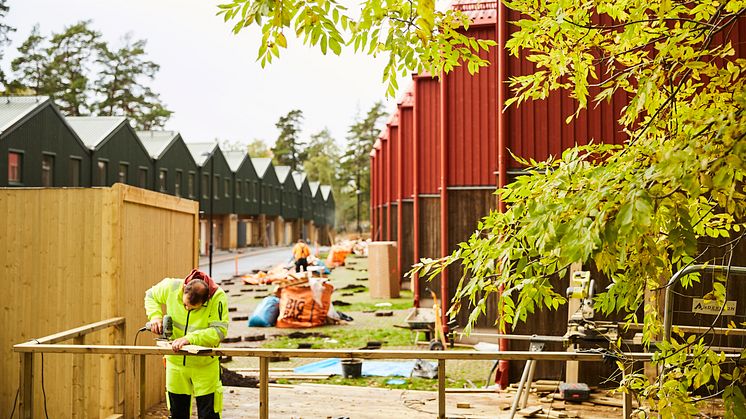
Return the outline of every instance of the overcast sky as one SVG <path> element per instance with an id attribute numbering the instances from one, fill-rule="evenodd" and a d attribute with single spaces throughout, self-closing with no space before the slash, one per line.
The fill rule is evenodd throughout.
<path id="1" fill-rule="evenodd" d="M 9 0 L 8 23 L 18 30 L 10 36 L 14 42 L 6 51 L 4 67 L 9 72 L 9 61 L 17 55 L 16 48 L 29 34 L 34 24 L 40 24 L 41 33 L 46 36 L 80 20 L 93 19 L 92 27 L 101 32 L 112 47 L 120 45 L 120 38 L 130 31 L 135 39 L 147 39 L 148 58 L 162 66 L 152 86 L 173 114 L 165 128 L 180 131 L 188 143 L 216 139 L 247 142 L 257 137 L 272 145 L 277 135 L 275 124 L 279 117 L 296 108 L 305 114 L 304 137 L 328 127 L 338 142 L 343 143 L 347 129 L 356 115 L 364 113 L 378 100 L 384 101 L 390 110 L 394 102 L 385 100 L 385 86 L 380 82 L 384 60 L 361 55 L 324 56 L 318 51 L 305 48 L 290 40 L 290 48 L 281 53 L 281 58 L 264 69 L 255 61 L 260 36 L 258 28 L 251 28 L 236 36 L 230 31 L 231 26 L 215 15 L 220 0 Z"/>

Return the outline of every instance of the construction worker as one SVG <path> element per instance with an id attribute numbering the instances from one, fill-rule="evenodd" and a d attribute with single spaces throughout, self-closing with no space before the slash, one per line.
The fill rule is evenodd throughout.
<path id="1" fill-rule="evenodd" d="M 221 341 L 226 337 L 228 324 L 228 311 L 226 294 L 207 274 L 195 269 L 185 279 L 175 278 L 166 278 L 148 290 L 145 295 L 145 310 L 151 325 L 151 331 L 156 334 L 162 334 L 163 304 L 173 321 L 173 340 L 171 345 L 174 352 L 178 352 L 186 345 L 195 345 L 207 347 L 218 347 Z M 166 379 L 167 403 L 172 419 L 189 419 L 192 395 L 196 398 L 199 419 L 219 419 L 222 411 L 223 399 L 223 392 L 220 374 L 219 358 L 211 356 L 166 355 Z"/>
<path id="2" fill-rule="evenodd" d="M 307 259 L 310 254 L 310 250 L 308 246 L 303 239 L 299 239 L 292 249 L 293 258 L 295 262 L 295 273 L 300 272 L 302 267 L 304 271 L 307 271 L 308 265 Z"/>

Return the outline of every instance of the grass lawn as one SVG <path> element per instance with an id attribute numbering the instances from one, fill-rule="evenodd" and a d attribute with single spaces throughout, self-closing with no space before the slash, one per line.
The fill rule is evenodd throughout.
<path id="1" fill-rule="evenodd" d="M 334 269 L 329 277 L 335 289 L 332 299 L 335 309 L 351 316 L 355 320 L 347 324 L 303 329 L 249 328 L 252 333 L 263 333 L 268 338 L 260 345 L 265 348 L 296 349 L 300 343 L 311 344 L 312 349 L 361 349 L 369 342 L 382 342 L 382 349 L 414 349 L 412 331 L 394 326 L 406 326 L 405 318 L 412 307 L 412 292 L 404 289 L 398 298 L 388 299 L 371 299 L 368 290 L 367 258 L 349 255 L 345 266 Z M 437 390 L 437 380 L 403 377 L 364 377 L 353 379 L 334 376 L 327 379 L 313 381 L 317 383 L 419 390 Z M 446 364 L 447 387 L 467 387 L 482 386 L 492 365 L 491 361 L 448 360 Z M 270 369 L 292 368 L 315 362 L 319 359 L 297 358 L 270 364 Z M 237 358 L 224 366 L 231 368 L 258 368 L 258 360 L 253 358 Z M 241 305 L 248 305 L 249 314 L 260 300 L 247 295 L 240 297 Z M 301 332 L 310 335 L 294 339 L 287 336 L 293 332 Z M 278 379 L 278 383 L 308 382 L 306 380 Z M 403 379 L 405 384 L 389 384 L 390 379 Z M 375 312 L 389 312 L 393 315 L 380 317 Z M 418 350 L 427 348 L 419 345 Z M 463 350 L 457 348 L 448 350 Z"/>

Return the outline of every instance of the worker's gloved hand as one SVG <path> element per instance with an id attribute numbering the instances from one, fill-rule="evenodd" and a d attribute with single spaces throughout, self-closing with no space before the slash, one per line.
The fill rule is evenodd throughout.
<path id="1" fill-rule="evenodd" d="M 188 339 L 186 337 L 182 337 L 182 338 L 177 339 L 172 342 L 172 350 L 175 352 L 179 352 L 184 346 L 189 344 L 190 343 Z"/>
<path id="2" fill-rule="evenodd" d="M 161 318 L 154 318 L 149 322 L 150 324 L 150 328 L 151 332 L 155 334 L 160 335 L 163 333 L 163 319 Z"/>

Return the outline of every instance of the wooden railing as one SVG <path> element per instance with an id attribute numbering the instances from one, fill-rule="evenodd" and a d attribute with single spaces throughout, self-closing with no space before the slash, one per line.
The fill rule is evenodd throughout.
<path id="1" fill-rule="evenodd" d="M 517 360 L 602 362 L 603 353 L 545 352 L 514 351 L 502 352 L 462 351 L 378 350 L 334 350 L 217 348 L 207 352 L 192 356 L 212 356 L 255 357 L 259 358 L 259 399 L 259 417 L 265 419 L 269 417 L 269 359 L 273 357 L 316 358 L 405 359 L 421 359 L 436 360 L 438 364 L 438 418 L 445 418 L 445 394 L 446 360 Z M 143 418 L 145 410 L 145 356 L 162 356 L 174 353 L 171 349 L 153 346 L 97 345 L 85 345 L 82 339 L 86 334 L 112 326 L 123 331 L 124 318 L 114 318 L 13 346 L 15 351 L 19 352 L 21 359 L 20 388 L 20 402 L 22 418 L 27 419 L 33 418 L 33 354 L 38 353 L 57 353 L 74 354 L 74 369 L 82 364 L 81 358 L 86 355 L 132 355 L 136 357 L 139 373 L 139 407 L 138 416 Z M 82 384 L 73 382 L 74 411 L 82 411 Z M 625 361 L 650 361 L 653 354 L 649 353 L 624 353 Z M 75 345 L 56 343 L 75 338 Z M 83 373 L 73 374 L 73 380 L 81 379 Z M 626 408 L 622 415 L 629 416 L 631 405 Z M 123 341 L 123 334 L 118 336 L 118 341 Z M 739 355 L 727 355 L 727 357 L 736 357 Z M 121 417 L 122 413 L 112 417 Z"/>
<path id="2" fill-rule="evenodd" d="M 35 350 L 25 350 L 20 348 L 36 348 L 66 346 L 85 347 L 85 337 L 89 334 L 112 327 L 115 329 L 114 341 L 118 344 L 125 344 L 125 324 L 126 320 L 123 316 L 90 324 L 33 340 L 14 346 L 14 350 L 20 353 L 19 409 L 22 418 L 33 419 L 33 364 L 34 360 L 33 356 L 34 352 L 44 353 L 58 351 Z M 80 418 L 85 416 L 85 399 L 84 395 L 85 387 L 85 367 L 84 358 L 86 352 L 77 351 L 68 353 L 73 353 L 72 376 L 72 418 Z M 117 376 L 113 381 L 113 389 L 112 393 L 115 409 L 123 412 L 124 406 L 119 402 L 124 400 L 119 394 L 123 389 L 119 386 L 120 381 Z M 64 342 L 72 339 L 75 345 L 58 345 L 59 342 Z M 121 415 L 113 415 L 106 419 L 122 417 Z M 109 354 L 117 354 L 117 352 L 109 352 Z"/>

